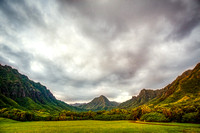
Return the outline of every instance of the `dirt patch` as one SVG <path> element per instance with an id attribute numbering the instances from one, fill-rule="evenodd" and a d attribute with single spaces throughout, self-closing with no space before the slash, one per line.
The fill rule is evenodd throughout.
<path id="1" fill-rule="evenodd" d="M 165 124 L 153 123 L 149 123 L 137 121 L 129 121 L 132 123 L 144 124 L 153 125 L 157 125 L 170 126 L 178 126 L 180 125 L 175 125 Z"/>
<path id="2" fill-rule="evenodd" d="M 156 125 L 169 126 L 175 126 L 180 127 L 193 128 L 200 128 L 200 127 L 193 126 L 189 126 L 177 125 L 166 124 L 168 123 L 164 124 L 158 123 L 150 123 L 139 121 L 128 121 L 131 123 L 143 124 L 152 125 Z"/>

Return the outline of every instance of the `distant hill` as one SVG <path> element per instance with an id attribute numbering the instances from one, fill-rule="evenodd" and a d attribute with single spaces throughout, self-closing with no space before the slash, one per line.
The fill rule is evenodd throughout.
<path id="1" fill-rule="evenodd" d="M 0 64 L 0 108 L 7 107 L 12 107 L 21 109 L 26 110 L 41 110 L 49 112 L 54 112 L 58 111 L 65 110 L 77 111 L 79 109 L 65 103 L 61 101 L 56 99 L 50 91 L 44 86 L 39 83 L 36 83 L 28 78 L 27 76 L 21 74 L 15 69 L 9 66 L 4 66 Z"/>
<path id="2" fill-rule="evenodd" d="M 81 105 L 79 106 L 80 108 L 94 111 L 103 110 L 109 110 L 115 108 L 120 104 L 116 102 L 109 101 L 105 96 L 101 95 L 100 97 L 97 97 L 92 100 L 92 101 L 84 105 Z"/>
<path id="3" fill-rule="evenodd" d="M 69 104 L 69 105 L 77 107 L 83 105 L 88 104 L 86 103 L 75 103 L 73 104 Z"/>
<path id="4" fill-rule="evenodd" d="M 199 107 L 200 105 L 200 64 L 199 62 L 193 70 L 191 70 L 185 71 L 182 75 L 177 77 L 172 83 L 161 89 L 157 90 L 149 90 L 145 89 L 141 90 L 141 91 L 138 96 L 134 96 L 129 100 L 120 104 L 120 105 L 117 107 L 126 109 L 130 108 L 134 108 L 137 107 L 141 105 L 146 105 L 154 107 L 155 106 L 167 107 L 178 106 L 182 106 L 187 107 L 186 105 L 190 106 L 194 106 L 194 108 Z"/>

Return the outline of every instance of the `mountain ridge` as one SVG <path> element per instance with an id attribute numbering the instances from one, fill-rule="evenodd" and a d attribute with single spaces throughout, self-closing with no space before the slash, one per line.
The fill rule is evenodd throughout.
<path id="1" fill-rule="evenodd" d="M 200 63 L 198 63 L 192 70 L 188 70 L 184 72 L 179 76 L 171 83 L 169 84 L 165 87 L 161 89 L 153 90 L 142 89 L 138 95 L 137 96 L 133 96 L 132 99 L 130 99 L 122 103 L 117 107 L 126 109 L 130 108 L 134 108 L 143 105 L 153 105 L 153 106 L 157 105 L 164 106 L 164 104 L 168 105 L 170 103 L 174 103 L 182 99 L 187 96 L 187 99 L 192 101 L 192 97 L 195 100 L 200 101 L 195 97 L 200 96 Z"/>
<path id="2" fill-rule="evenodd" d="M 47 111 L 51 111 L 55 112 L 56 111 L 67 110 L 71 110 L 75 111 L 79 109 L 74 107 L 73 107 L 61 101 L 56 99 L 50 91 L 44 86 L 31 80 L 26 76 L 18 72 L 18 70 L 14 69 L 11 67 L 6 65 L 4 66 L 0 64 L 0 94 L 1 96 L 0 101 L 1 105 L 0 106 L 1 108 L 6 107 L 12 107 L 19 108 L 25 110 L 40 110 L 42 109 Z"/>

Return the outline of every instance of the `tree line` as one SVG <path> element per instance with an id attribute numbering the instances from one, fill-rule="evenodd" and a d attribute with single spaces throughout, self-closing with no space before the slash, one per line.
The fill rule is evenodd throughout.
<path id="1" fill-rule="evenodd" d="M 2 108 L 0 111 L 0 116 L 20 121 L 38 121 L 42 120 L 49 121 L 55 121 L 76 120 L 104 120 L 108 121 L 113 120 L 134 120 L 162 122 L 183 122 L 200 123 L 200 113 L 199 108 L 180 108 L 175 106 L 170 108 L 166 108 L 158 107 L 151 108 L 148 106 L 144 105 L 133 109 L 125 110 L 127 109 L 119 109 L 119 108 L 108 111 L 102 110 L 104 111 L 99 111 L 75 112 L 64 110 L 58 113 L 51 113 L 45 112 L 41 110 L 37 111 L 26 111 L 14 108 Z"/>

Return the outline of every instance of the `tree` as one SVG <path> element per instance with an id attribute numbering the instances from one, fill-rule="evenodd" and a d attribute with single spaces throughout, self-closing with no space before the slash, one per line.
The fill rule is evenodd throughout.
<path id="1" fill-rule="evenodd" d="M 151 108 L 146 105 L 144 105 L 141 107 L 142 113 L 142 115 L 148 113 L 152 112 L 151 111 Z"/>

